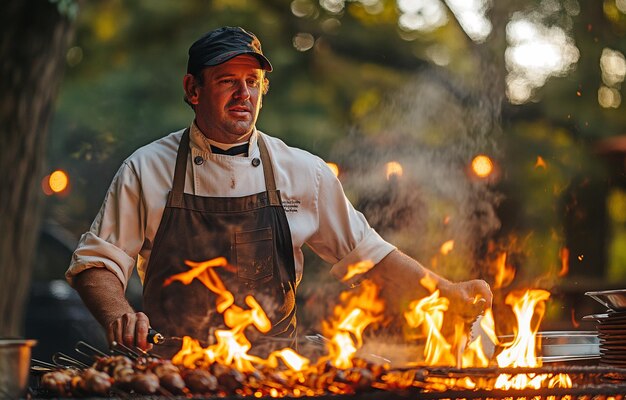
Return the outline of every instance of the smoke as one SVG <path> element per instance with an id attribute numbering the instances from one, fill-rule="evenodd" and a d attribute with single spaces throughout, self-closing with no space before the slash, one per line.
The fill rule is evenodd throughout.
<path id="1" fill-rule="evenodd" d="M 496 140 L 499 135 L 499 100 L 478 93 L 433 70 L 426 70 L 405 85 L 401 91 L 387 96 L 381 100 L 376 110 L 363 117 L 347 138 L 338 144 L 332 155 L 342 170 L 340 177 L 348 196 L 358 210 L 364 213 L 370 223 L 384 238 L 438 273 L 455 280 L 483 277 L 486 272 L 478 270 L 481 250 L 489 238 L 501 226 L 495 210 L 501 196 L 493 189 L 494 176 L 484 181 L 475 177 L 468 171 L 472 158 L 481 153 L 497 160 L 498 152 Z M 386 176 L 385 164 L 393 161 L 402 165 L 402 175 Z M 453 249 L 444 255 L 441 250 L 442 244 L 453 240 Z"/>

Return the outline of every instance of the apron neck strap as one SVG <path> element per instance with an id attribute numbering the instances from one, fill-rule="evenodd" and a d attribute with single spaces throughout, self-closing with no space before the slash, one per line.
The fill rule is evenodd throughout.
<path id="1" fill-rule="evenodd" d="M 186 173 L 187 160 L 190 149 L 189 142 L 189 133 L 190 129 L 188 127 L 184 132 L 182 136 L 180 144 L 178 149 L 175 167 L 173 186 L 172 191 L 176 197 L 182 198 L 182 195 L 184 192 Z"/>
<path id="2" fill-rule="evenodd" d="M 177 154 L 172 192 L 174 201 L 182 201 L 182 196 L 184 192 L 186 173 L 187 160 L 190 149 L 190 139 L 189 134 L 190 130 L 188 127 L 183 133 Z M 266 191 L 271 192 L 276 192 L 276 186 L 273 168 L 268 151 L 262 136 L 258 134 L 258 142 L 264 175 Z M 270 196 L 272 205 L 280 205 L 280 200 L 278 196 Z M 273 204 L 277 198 L 279 204 Z"/>
<path id="3" fill-rule="evenodd" d="M 262 164 L 264 173 L 264 177 L 267 191 L 276 191 L 276 186 L 273 168 L 266 145 L 260 133 L 257 136 L 257 142 L 259 147 Z"/>

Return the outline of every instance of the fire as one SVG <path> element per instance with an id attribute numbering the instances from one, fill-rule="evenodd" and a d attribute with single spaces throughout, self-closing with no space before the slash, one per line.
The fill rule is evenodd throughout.
<path id="1" fill-rule="evenodd" d="M 536 338 L 537 331 L 545 311 L 545 302 L 551 294 L 544 290 L 529 290 L 519 296 L 511 292 L 504 301 L 511 306 L 518 322 L 513 341 L 503 345 L 504 349 L 496 358 L 499 367 L 540 367 L 542 363 L 536 354 L 537 345 Z M 545 381 L 549 378 L 549 385 L 570 385 L 565 387 L 571 387 L 571 378 L 565 374 L 559 374 L 551 377 L 547 374 L 517 374 L 513 376 L 509 374 L 500 374 L 494 387 L 501 389 L 520 389 L 531 388 L 538 389 L 542 387 Z"/>
<path id="2" fill-rule="evenodd" d="M 507 264 L 507 252 L 501 252 L 497 257 L 495 261 L 494 265 L 492 269 L 495 269 L 493 289 L 502 288 L 507 286 L 512 282 L 515 277 L 515 268 Z"/>
<path id="3" fill-rule="evenodd" d="M 499 340 L 496 334 L 495 329 L 495 322 L 492 309 L 487 309 L 484 315 L 480 322 L 480 325 L 483 331 L 494 344 L 498 344 Z"/>
<path id="4" fill-rule="evenodd" d="M 549 298 L 550 293 L 544 290 L 530 290 L 525 292 L 519 299 L 514 293 L 510 293 L 504 301 L 511 306 L 518 322 L 517 331 L 513 340 L 510 344 L 506 344 L 504 349 L 497 357 L 499 367 L 536 367 L 541 366 L 541 362 L 536 356 L 536 335 L 539 324 L 532 325 L 532 319 L 536 315 L 540 322 L 543 316 L 544 308 L 542 307 L 535 313 L 535 309 L 540 302 L 544 302 Z"/>
<path id="5" fill-rule="evenodd" d="M 452 251 L 454 247 L 454 240 L 448 240 L 441 245 L 440 249 L 440 253 L 444 255 L 446 255 Z"/>
<path id="6" fill-rule="evenodd" d="M 344 305 L 340 304 L 334 308 L 334 321 L 324 323 L 324 329 L 326 334 L 331 337 L 328 348 L 331 364 L 337 368 L 344 369 L 352 367 L 352 359 L 357 350 L 363 343 L 362 335 L 367 326 L 382 319 L 382 313 L 384 309 L 384 302 L 378 298 L 378 288 L 372 281 L 364 280 L 358 288 L 358 293 L 354 294 L 348 291 L 342 293 L 340 299 Z"/>
<path id="7" fill-rule="evenodd" d="M 345 276 L 340 280 L 345 283 L 355 276 L 362 275 L 369 271 L 375 264 L 370 260 L 365 260 L 354 264 L 349 265 L 347 268 L 348 270 Z"/>
<path id="8" fill-rule="evenodd" d="M 424 349 L 424 364 L 431 366 L 435 365 L 464 367 L 475 366 L 487 367 L 490 359 L 485 355 L 481 341 L 477 338 L 468 344 L 468 333 L 465 328 L 465 321 L 454 321 L 452 338 L 446 338 L 442 332 L 444 320 L 444 314 L 449 308 L 449 299 L 440 296 L 439 290 L 435 288 L 433 279 L 427 276 L 419 282 L 432 293 L 428 296 L 414 301 L 409 304 L 409 310 L 404 313 L 407 324 L 412 328 L 421 329 L 421 334 L 414 338 L 426 337 Z M 471 383 L 467 381 L 465 387 L 471 387 Z"/>
<path id="9" fill-rule="evenodd" d="M 204 262 L 197 263 L 189 261 L 184 262 L 191 268 L 189 271 L 173 275 L 164 282 L 164 286 L 168 286 L 175 281 L 179 281 L 186 285 L 197 279 L 218 296 L 216 301 L 218 312 L 223 313 L 225 325 L 231 330 L 219 330 L 215 332 L 216 343 L 203 349 L 197 341 L 187 337 L 184 338 L 182 349 L 173 357 L 173 362 L 192 368 L 200 363 L 207 366 L 215 362 L 234 367 L 243 372 L 251 372 L 255 370 L 254 364 L 262 364 L 263 360 L 247 353 L 252 346 L 243 331 L 249 326 L 253 326 L 261 332 L 266 333 L 271 329 L 271 323 L 259 304 L 252 296 L 246 296 L 245 302 L 249 309 L 245 310 L 234 304 L 234 295 L 228 291 L 214 269 L 220 267 L 229 268 L 226 258 L 221 257 Z"/>
<path id="10" fill-rule="evenodd" d="M 413 328 L 422 328 L 422 333 L 426 340 L 424 351 L 425 364 L 429 365 L 455 365 L 456 361 L 452 352 L 452 346 L 449 344 L 441 333 L 444 313 L 448 308 L 449 304 L 449 299 L 439 296 L 439 290 L 435 290 L 432 294 L 424 298 L 411 302 L 409 306 L 409 311 L 404 314 L 406 320 L 409 326 Z"/>
<path id="11" fill-rule="evenodd" d="M 300 355 L 293 350 L 289 348 L 285 348 L 281 350 L 275 351 L 269 355 L 268 360 L 262 363 L 272 368 L 277 368 L 279 365 L 279 360 L 282 360 L 285 365 L 292 371 L 298 372 L 309 368 L 310 360 Z"/>
<path id="12" fill-rule="evenodd" d="M 386 169 L 386 179 L 389 180 L 393 177 L 401 177 L 403 174 L 403 168 L 401 164 L 395 161 L 391 161 L 391 162 L 386 163 L 385 167 Z"/>
<path id="13" fill-rule="evenodd" d="M 535 164 L 535 168 L 540 168 L 547 169 L 547 165 L 545 161 L 541 156 L 537 156 L 537 159 Z"/>
<path id="14" fill-rule="evenodd" d="M 170 277 L 164 282 L 164 286 L 168 286 L 175 281 L 179 281 L 186 285 L 190 284 L 196 278 L 205 285 L 211 291 L 218 295 L 217 304 L 217 311 L 222 313 L 234 303 L 234 296 L 225 287 L 219 276 L 215 273 L 214 268 L 221 267 L 228 267 L 227 261 L 224 257 L 220 257 L 207 261 L 199 263 L 185 260 L 185 264 L 192 268 L 189 271 L 177 274 Z"/>
<path id="15" fill-rule="evenodd" d="M 248 388 L 244 393 L 258 397 L 311 396 L 327 393 L 353 393 L 354 388 L 337 381 L 330 381 L 328 386 L 323 383 L 309 384 L 329 365 L 341 371 L 342 379 L 357 382 L 366 378 L 354 371 L 363 367 L 363 361 L 354 356 L 363 345 L 365 329 L 383 320 L 384 302 L 379 297 L 379 288 L 371 281 L 365 280 L 355 289 L 343 292 L 330 320 L 323 323 L 324 334 L 328 337 L 327 354 L 313 364 L 309 359 L 289 348 L 274 351 L 265 359 L 249 354 L 252 345 L 243 332 L 250 326 L 262 333 L 268 333 L 272 327 L 270 321 L 258 302 L 251 295 L 244 298 L 245 307 L 235 304 L 233 294 L 227 290 L 216 272 L 216 268 L 232 268 L 223 257 L 203 262 L 185 261 L 190 270 L 170 277 L 163 285 L 179 282 L 189 285 L 195 278 L 217 295 L 216 304 L 227 328 L 215 331 L 215 344 L 204 347 L 195 339 L 184 337 L 182 349 L 173 357 L 172 362 L 190 369 L 210 367 L 214 363 L 222 364 L 252 376 L 262 370 L 281 369 L 273 374 L 283 382 L 266 381 L 262 389 Z M 408 326 L 416 333 L 413 337 L 425 340 L 423 366 L 487 367 L 491 363 L 482 346 L 485 336 L 495 344 L 499 344 L 495 331 L 493 311 L 487 310 L 481 319 L 482 337 L 470 338 L 467 321 L 446 319 L 451 300 L 442 296 L 433 277 L 427 274 L 419 283 L 430 292 L 428 296 L 412 301 L 404 314 Z M 513 341 L 501 345 L 503 349 L 496 359 L 499 367 L 540 367 L 541 362 L 536 353 L 537 345 L 536 336 L 545 308 L 543 304 L 551 294 L 544 290 L 529 290 L 521 295 L 509 294 L 505 303 L 511 305 L 518 322 Z M 481 381 L 468 377 L 454 378 L 432 377 L 419 381 L 411 370 L 391 370 L 381 367 L 379 379 L 370 386 L 388 390 L 420 387 L 430 391 L 444 391 L 450 388 L 474 389 L 481 386 Z M 565 374 L 500 374 L 495 382 L 495 389 L 516 389 L 550 387 L 572 387 L 571 378 Z M 351 266 L 344 280 L 367 271 L 373 266 L 371 262 L 365 261 Z M 448 325 L 450 333 L 444 333 L 444 323 Z"/>
<path id="16" fill-rule="evenodd" d="M 569 255 L 570 253 L 568 248 L 564 247 L 560 249 L 561 263 L 561 268 L 558 274 L 559 277 L 563 277 L 567 275 L 569 271 Z"/>

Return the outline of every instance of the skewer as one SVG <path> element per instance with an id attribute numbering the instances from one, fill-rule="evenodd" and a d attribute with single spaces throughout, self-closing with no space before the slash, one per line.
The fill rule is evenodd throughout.
<path id="1" fill-rule="evenodd" d="M 30 369 L 31 373 L 44 373 L 54 371 L 59 369 L 60 367 L 56 365 L 36 359 L 31 359 L 31 364 Z M 64 367 L 62 368 L 66 368 L 68 367 Z"/>
<path id="2" fill-rule="evenodd" d="M 111 345 L 112 346 L 112 350 L 117 352 L 117 353 L 131 358 L 135 360 L 138 359 L 141 355 L 130 348 L 121 343 L 114 341 L 113 341 Z"/>
<path id="3" fill-rule="evenodd" d="M 52 359 L 54 363 L 58 366 L 65 367 L 73 367 L 83 369 L 89 368 L 89 365 L 86 364 L 61 352 L 56 352 L 58 353 L 53 354 Z"/>
<path id="4" fill-rule="evenodd" d="M 78 353 L 95 361 L 97 356 L 106 358 L 107 354 L 103 352 L 89 344 L 83 341 L 80 341 L 76 343 L 74 350 Z M 89 352 L 85 351 L 86 348 Z"/>
<path id="5" fill-rule="evenodd" d="M 146 357 L 150 357 L 160 359 L 162 359 L 162 357 L 158 355 L 142 349 L 138 347 L 135 347 L 135 350 L 139 352 L 142 356 Z"/>
<path id="6" fill-rule="evenodd" d="M 32 365 L 49 368 L 52 369 L 57 369 L 58 367 L 57 365 L 36 359 L 32 358 L 34 359 L 31 359 L 31 365 Z"/>

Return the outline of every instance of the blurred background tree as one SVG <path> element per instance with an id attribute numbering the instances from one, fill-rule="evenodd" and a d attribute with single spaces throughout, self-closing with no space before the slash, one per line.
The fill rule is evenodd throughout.
<path id="1" fill-rule="evenodd" d="M 21 333 L 24 320 L 23 312 L 30 285 L 32 257 L 41 215 L 41 197 L 38 183 L 43 170 L 48 126 L 63 72 L 65 68 L 64 55 L 72 39 L 76 5 L 73 1 L 61 3 L 35 0 L 34 4 L 14 3 L 5 5 L 0 20 L 2 33 L 0 41 L 0 170 L 2 174 L 0 189 L 0 270 L 2 274 L 0 291 L 0 337 L 15 337 Z"/>
<path id="2" fill-rule="evenodd" d="M 78 16 L 76 39 L 65 55 L 67 72 L 56 108 L 47 147 L 48 173 L 60 169 L 69 175 L 69 187 L 47 197 L 44 211 L 46 222 L 40 244 L 63 243 L 70 253 L 79 235 L 86 231 L 100 206 L 109 183 L 123 159 L 140 146 L 189 124 L 193 114 L 182 100 L 181 84 L 189 44 L 207 30 L 224 25 L 241 25 L 257 34 L 274 66 L 258 128 L 335 163 L 349 198 L 387 239 L 434 270 L 455 280 L 481 276 L 491 283 L 498 301 L 514 288 L 543 287 L 554 293 L 545 324 L 556 328 L 578 326 L 580 317 L 597 306 L 580 295 L 586 290 L 622 287 L 626 278 L 626 195 L 624 167 L 622 84 L 626 71 L 625 52 L 626 2 L 622 0 L 595 2 L 564 0 L 491 1 L 429 0 L 187 0 L 183 2 L 98 0 L 83 5 Z M 327 311 L 312 309 L 320 279 L 331 288 L 324 263 L 309 253 L 299 300 L 307 309 L 300 317 L 313 325 Z M 34 276 L 39 282 L 60 279 L 70 259 L 38 250 Z M 488 167 L 485 174 L 475 167 Z"/>

